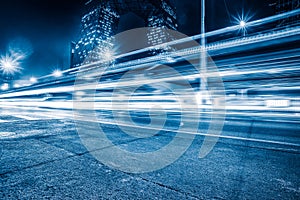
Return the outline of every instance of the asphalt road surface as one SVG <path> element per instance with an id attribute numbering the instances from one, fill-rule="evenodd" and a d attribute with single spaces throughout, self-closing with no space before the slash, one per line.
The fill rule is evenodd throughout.
<path id="1" fill-rule="evenodd" d="M 126 173 L 107 166 L 96 160 L 82 143 L 76 129 L 74 122 L 67 113 L 59 117 L 45 113 L 31 114 L 10 109 L 2 109 L 0 117 L 0 199 L 300 199 L 300 163 L 299 132 L 297 124 L 287 124 L 281 129 L 278 123 L 236 120 L 230 120 L 225 122 L 224 132 L 215 147 L 204 159 L 198 157 L 200 147 L 203 141 L 204 135 L 197 135 L 189 149 L 174 163 L 157 171 L 139 174 Z M 157 148 L 173 136 L 165 134 L 157 134 L 150 142 L 143 139 L 133 140 L 126 137 L 122 137 L 120 129 L 111 123 L 103 123 L 102 126 L 118 145 L 131 149 Z M 102 151 L 101 148 L 94 151 Z M 139 131 L 135 126 L 135 131 Z"/>

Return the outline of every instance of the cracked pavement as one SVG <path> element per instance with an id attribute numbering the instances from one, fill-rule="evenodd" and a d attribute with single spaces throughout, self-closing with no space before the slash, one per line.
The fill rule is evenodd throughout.
<path id="1" fill-rule="evenodd" d="M 199 147 L 203 140 L 203 136 L 197 136 L 193 143 L 181 158 L 169 166 L 155 172 L 139 174 L 130 174 L 107 167 L 94 158 L 82 144 L 72 120 L 64 119 L 50 119 L 28 120 L 8 115 L 0 115 L 0 143 L 1 147 L 0 172 L 0 199 L 7 199 L 300 199 L 300 193 L 300 159 L 299 148 L 293 148 L 266 146 L 254 142 L 244 141 L 235 141 L 228 139 L 221 139 L 210 154 L 201 160 L 198 156 Z M 118 144 L 127 148 L 159 145 L 159 141 L 163 141 L 164 137 L 157 134 L 157 140 L 150 144 L 143 141 L 133 141 L 127 138 L 117 138 Z M 105 124 L 106 131 L 115 136 L 119 130 L 112 125 Z M 102 149 L 95 149 L 96 152 Z"/>

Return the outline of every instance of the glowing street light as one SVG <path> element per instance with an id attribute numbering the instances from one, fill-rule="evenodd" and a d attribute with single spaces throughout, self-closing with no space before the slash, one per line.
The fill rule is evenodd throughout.
<path id="1" fill-rule="evenodd" d="M 205 0 L 201 0 L 201 46 L 202 50 L 201 52 L 200 63 L 201 75 L 203 75 L 200 80 L 200 90 L 202 94 L 206 94 L 207 92 L 207 80 L 205 76 L 205 75 L 207 72 L 207 58 L 206 45 L 205 26 L 205 15 L 206 17 L 205 10 Z M 201 99 L 201 104 L 207 101 L 206 96 L 207 95 L 203 95 L 204 98 Z"/>
<path id="2" fill-rule="evenodd" d="M 8 83 L 4 83 L 1 87 L 1 90 L 5 91 L 3 90 L 8 90 L 9 88 L 9 84 Z"/>
<path id="3" fill-rule="evenodd" d="M 14 88 L 18 88 L 22 86 L 21 85 L 17 83 L 16 82 L 13 86 Z"/>
<path id="4" fill-rule="evenodd" d="M 239 23 L 241 30 L 242 28 L 243 36 L 247 35 L 246 34 L 246 28 L 247 24 L 246 21 L 242 20 L 240 20 Z"/>
<path id="5" fill-rule="evenodd" d="M 246 27 L 247 23 L 243 20 L 242 19 L 239 23 L 240 26 L 242 30 L 243 34 L 244 37 L 246 34 Z"/>
<path id="6" fill-rule="evenodd" d="M 63 74 L 61 70 L 57 69 L 53 71 L 52 75 L 57 78 L 62 76 Z"/>
<path id="7" fill-rule="evenodd" d="M 245 28 L 246 26 L 246 22 L 243 20 L 240 21 L 240 26 L 241 28 Z"/>
<path id="8" fill-rule="evenodd" d="M 34 77 L 31 77 L 30 80 L 31 83 L 36 83 L 37 81 L 38 80 Z"/>
<path id="9" fill-rule="evenodd" d="M 22 68 L 19 66 L 19 62 L 15 59 L 14 58 L 7 55 L 6 56 L 2 56 L 0 60 L 0 72 L 1 70 L 4 75 L 11 75 L 11 76 L 15 74 L 16 73 L 17 73 L 21 72 Z"/>
<path id="10" fill-rule="evenodd" d="M 252 18 L 254 16 L 249 13 L 250 12 L 244 13 L 244 10 L 241 11 L 243 12 L 235 17 L 233 17 L 236 23 L 239 27 L 239 31 L 241 31 L 244 37 L 246 35 L 248 26 L 248 23 Z"/>

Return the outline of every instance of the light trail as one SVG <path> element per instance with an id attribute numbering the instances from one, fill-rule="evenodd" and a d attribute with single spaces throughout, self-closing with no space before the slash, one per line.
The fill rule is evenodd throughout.
<path id="1" fill-rule="evenodd" d="M 210 55 L 214 55 L 214 52 L 217 51 L 223 50 L 227 48 L 232 48 L 241 46 L 248 45 L 270 41 L 277 41 L 279 44 L 279 39 L 284 39 L 290 36 L 295 36 L 300 34 L 300 28 L 295 28 L 271 33 L 267 33 L 262 35 L 246 37 L 243 39 L 234 40 L 209 44 L 207 44 L 206 48 Z M 179 57 L 184 58 L 191 55 L 198 56 L 204 50 L 200 47 L 193 47 L 193 48 L 181 50 L 176 52 L 171 52 L 166 55 L 159 55 L 132 61 L 127 62 L 115 65 L 114 69 L 110 71 L 104 73 L 104 74 L 109 73 L 117 73 L 126 70 L 131 70 L 136 69 L 140 67 L 145 64 L 157 64 L 157 61 L 166 60 L 167 57 Z M 100 62 L 94 63 L 95 67 L 87 68 L 83 67 L 77 71 L 71 72 L 71 74 L 80 73 L 91 70 L 96 69 L 103 64 Z M 227 53 L 227 51 L 223 51 L 222 54 Z M 94 66 L 91 63 L 88 67 Z M 222 53 L 217 53 L 220 54 Z"/>
<path id="2" fill-rule="evenodd" d="M 291 59 L 298 58 L 300 54 L 300 48 L 292 48 L 294 49 L 283 50 L 279 50 L 274 52 L 264 53 L 247 56 L 236 57 L 225 59 L 214 61 L 218 67 L 220 67 L 222 70 L 222 67 L 227 66 L 238 64 L 240 65 L 244 65 L 256 63 L 261 62 L 265 62 L 283 59 Z"/>
<path id="3" fill-rule="evenodd" d="M 201 34 L 190 37 L 166 43 L 143 49 L 115 56 L 116 59 L 122 58 L 128 56 L 141 53 L 166 46 L 171 46 L 171 45 L 183 43 L 196 40 L 201 38 L 202 36 Z M 270 23 L 286 18 L 298 15 L 300 14 L 300 8 L 289 12 L 283 13 L 273 16 L 268 17 L 263 19 L 256 20 L 251 22 L 247 22 L 247 26 L 250 27 L 260 26 L 266 24 Z M 228 27 L 214 31 L 208 32 L 205 35 L 205 37 L 209 37 L 221 35 L 226 33 L 235 31 L 240 29 L 240 25 L 236 25 L 234 26 Z M 77 71 L 80 69 L 87 68 L 94 65 L 100 65 L 104 63 L 101 61 L 93 63 L 84 65 L 83 65 L 79 67 L 66 70 L 61 73 L 72 73 Z M 48 78 L 52 76 L 52 74 L 41 77 L 40 79 Z M 217 49 L 216 44 L 214 44 L 210 47 L 213 49 Z M 272 37 L 272 35 L 270 35 L 266 37 Z"/>
<path id="4" fill-rule="evenodd" d="M 112 70 L 104 73 L 106 74 L 111 73 L 115 73 L 119 71 L 126 70 L 128 70 L 124 67 L 126 66 L 122 66 L 123 67 L 122 70 Z M 148 64 L 146 64 L 138 65 L 138 63 L 130 62 L 129 64 L 137 66 L 134 68 L 143 67 L 146 65 Z M 193 51 L 189 51 L 189 53 L 194 53 L 194 56 L 196 53 L 196 56 L 198 52 L 199 54 L 201 50 L 200 48 L 196 49 L 198 48 L 194 49 Z M 157 59 L 161 59 L 161 56 L 156 56 L 156 57 L 154 56 L 156 60 Z M 151 60 L 154 59 L 154 58 L 151 58 Z M 132 66 L 129 68 L 132 69 Z M 285 33 L 283 34 L 284 36 L 285 34 Z M 125 64 L 128 65 L 128 64 L 129 63 Z M 120 66 L 118 67 L 119 69 L 120 67 Z M 95 68 L 96 69 L 98 66 Z M 282 35 L 282 33 L 280 34 Z M 177 52 L 176 54 L 178 54 Z M 151 62 L 150 64 L 152 64 Z"/>
<path id="5" fill-rule="evenodd" d="M 215 135 L 206 133 L 205 129 L 199 129 L 197 133 L 188 131 L 182 131 L 179 133 L 190 134 L 194 134 L 202 136 L 219 137 L 226 140 L 229 139 L 233 140 L 253 142 L 265 144 L 276 145 L 280 145 L 286 148 L 300 148 L 300 143 L 295 142 L 281 141 L 280 138 L 273 138 L 273 140 L 258 138 L 259 134 L 253 135 L 252 137 L 246 136 L 245 137 L 234 135 L 237 133 L 229 132 L 225 132 L 220 136 Z M 36 109 L 34 113 L 28 111 L 31 109 L 22 107 L 13 107 L 16 109 L 15 114 L 17 117 L 28 120 L 52 119 L 65 119 L 69 120 L 73 116 L 73 112 L 66 110 L 61 110 L 61 112 L 56 111 L 48 108 L 38 109 L 37 110 L 35 106 L 30 108 Z M 162 131 L 170 132 L 175 131 L 174 128 L 170 128 L 166 127 L 162 129 L 154 126 L 149 127 L 149 126 L 136 125 L 128 124 L 123 121 L 110 120 L 109 118 L 99 118 L 100 114 L 96 121 L 88 115 L 82 115 L 80 118 L 84 121 L 102 123 L 100 124 L 114 125 L 128 127 L 134 129 L 142 129 Z M 1 114 L 7 114 L 11 115 L 15 112 L 11 109 L 10 112 L 2 112 Z M 26 111 L 27 109 L 27 112 L 18 111 L 18 109 L 22 109 Z M 202 123 L 207 123 L 210 121 L 202 121 Z M 244 124 L 242 123 L 237 123 L 237 125 Z M 184 135 L 180 135 L 180 137 L 184 137 Z M 250 121 L 249 117 L 250 116 L 246 115 Z M 1 123 L 7 123 L 6 121 Z M 251 116 L 252 118 L 256 116 Z M 247 122 L 244 123 L 248 124 Z"/>
<path id="6" fill-rule="evenodd" d="M 203 50 L 200 46 L 195 47 L 129 61 L 116 64 L 103 73 L 99 72 L 99 68 L 104 63 L 100 61 L 72 69 L 62 71 L 63 76 L 59 77 L 45 76 L 38 79 L 41 83 L 31 86 L 0 93 L 0 106 L 2 110 L 6 110 L 18 117 L 30 120 L 48 118 L 69 119 L 73 118 L 73 103 L 80 103 L 79 110 L 84 110 L 88 114 L 80 116 L 81 120 L 94 121 L 88 113 L 96 112 L 97 122 L 112 125 L 127 126 L 133 128 L 141 128 L 141 126 L 134 126 L 124 120 L 114 119 L 114 113 L 122 117 L 125 112 L 132 112 L 131 118 L 147 118 L 147 112 L 151 115 L 151 120 L 161 120 L 162 113 L 168 113 L 176 123 L 180 119 L 180 115 L 185 114 L 191 122 L 195 122 L 198 113 L 204 119 L 200 123 L 209 124 L 209 120 L 219 117 L 221 110 L 216 109 L 212 112 L 217 96 L 211 95 L 206 104 L 198 102 L 197 108 L 188 100 L 204 98 L 199 92 L 199 83 L 202 76 L 197 72 L 198 65 L 194 69 L 182 60 L 197 60 Z M 266 121 L 279 124 L 278 126 L 286 126 L 300 122 L 300 50 L 299 45 L 291 46 L 283 46 L 288 43 L 299 42 L 300 27 L 296 26 L 279 30 L 269 30 L 263 33 L 209 43 L 206 45 L 210 55 L 214 57 L 214 62 L 218 68 L 218 72 L 211 71 L 210 62 L 208 64 L 206 78 L 222 77 L 226 91 L 226 117 L 230 123 L 236 123 L 241 126 L 250 126 L 255 120 Z M 273 140 L 257 138 L 259 133 L 250 136 L 245 133 L 224 131 L 220 137 L 224 139 L 230 139 L 300 147 L 299 140 L 292 142 L 286 142 L 283 135 L 278 138 L 275 134 Z M 300 9 L 295 11 L 247 23 L 247 27 L 253 27 L 266 24 L 286 17 L 293 16 L 300 13 Z M 218 36 L 236 30 L 240 26 L 234 26 L 206 33 L 205 37 Z M 181 97 L 185 101 L 182 106 L 171 92 L 161 86 L 167 85 L 178 90 Z M 87 83 L 74 87 L 75 76 L 81 73 L 83 78 L 89 78 L 92 83 Z M 179 71 L 180 75 L 158 69 L 161 64 L 171 65 Z M 201 38 L 201 34 L 191 37 L 171 42 L 167 45 L 182 43 Z M 119 55 L 117 59 L 148 51 L 156 46 Z M 189 89 L 180 90 L 180 83 L 187 80 L 194 86 Z M 141 71 L 129 77 L 120 79 L 123 74 L 132 70 Z M 132 95 L 125 92 L 137 86 L 148 86 L 138 91 L 134 91 Z M 200 127 L 198 132 L 185 132 L 191 134 L 207 135 Z M 174 127 L 164 127 L 163 131 L 174 131 Z M 268 47 L 268 53 L 260 49 Z M 283 102 L 287 105 L 275 105 L 279 102 Z M 168 58 L 172 58 L 172 63 L 168 63 Z M 98 82 L 99 74 L 103 80 Z M 146 127 L 155 130 L 155 123 L 153 127 Z M 211 137 L 217 137 L 217 135 L 210 134 Z M 281 44 L 283 48 L 276 49 Z M 95 89 L 97 94 L 91 94 Z M 64 102 L 59 98 L 65 98 Z M 89 105 L 93 103 L 92 109 Z M 23 111 L 18 113 L 18 109 Z"/>
<path id="7" fill-rule="evenodd" d="M 112 111 L 112 110 L 123 111 L 125 106 L 127 111 L 148 111 L 160 113 L 160 112 L 179 113 L 192 113 L 198 112 L 201 114 L 205 113 L 211 109 L 211 105 L 199 105 L 198 111 L 191 105 L 184 105 L 184 107 L 179 107 L 177 102 L 172 103 L 154 102 L 145 104 L 144 102 L 136 102 L 132 103 L 115 101 L 111 100 L 107 100 L 100 102 L 95 102 L 92 110 L 101 111 L 101 110 Z M 234 111 L 234 114 L 244 115 L 263 116 L 268 117 L 272 116 L 291 117 L 290 111 L 298 113 L 300 112 L 300 105 L 292 107 L 272 107 L 267 110 L 263 102 L 263 105 L 232 105 L 229 104 L 225 106 L 229 113 Z M 32 108 L 34 107 L 64 110 L 73 110 L 73 101 L 40 102 L 25 102 L 21 101 L 19 102 L 0 102 L 0 107 L 5 108 L 24 107 L 24 109 Z M 90 102 L 83 101 L 81 110 L 90 110 L 89 106 L 85 106 Z M 300 115 L 296 114 L 294 120 L 300 121 Z M 154 108 L 158 106 L 158 105 L 162 108 L 156 109 Z M 271 113 L 273 112 L 279 112 L 277 113 Z M 247 111 L 246 113 L 243 111 Z"/>

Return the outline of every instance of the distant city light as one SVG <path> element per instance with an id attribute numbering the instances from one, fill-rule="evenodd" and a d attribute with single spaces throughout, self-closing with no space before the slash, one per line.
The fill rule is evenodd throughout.
<path id="1" fill-rule="evenodd" d="M 37 81 L 38 80 L 34 77 L 31 77 L 30 80 L 31 83 L 36 83 Z"/>
<path id="2" fill-rule="evenodd" d="M 240 21 L 240 26 L 243 28 L 247 27 L 246 26 L 246 22 L 243 20 Z"/>
<path id="3" fill-rule="evenodd" d="M 0 60 L 0 72 L 1 70 L 3 74 L 8 75 L 15 75 L 13 74 L 17 73 L 21 72 L 22 68 L 18 65 L 20 64 L 17 60 L 10 56 L 6 55 L 7 56 L 2 56 Z"/>
<path id="4" fill-rule="evenodd" d="M 21 85 L 17 83 L 16 82 L 13 86 L 14 88 L 18 88 L 22 86 Z"/>
<path id="5" fill-rule="evenodd" d="M 8 83 L 4 83 L 1 87 L 1 90 L 8 90 L 9 88 L 9 84 Z"/>
<path id="6" fill-rule="evenodd" d="M 114 58 L 114 52 L 113 51 L 108 49 L 109 50 L 107 50 L 100 55 L 102 55 L 102 59 L 105 61 L 112 61 Z"/>
<path id="7" fill-rule="evenodd" d="M 55 77 L 61 77 L 63 74 L 61 70 L 57 69 L 53 71 L 52 75 Z"/>

